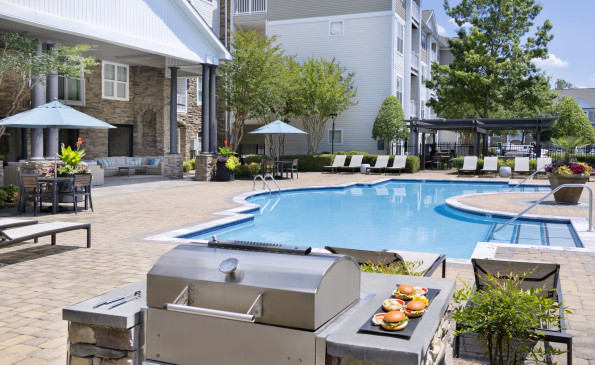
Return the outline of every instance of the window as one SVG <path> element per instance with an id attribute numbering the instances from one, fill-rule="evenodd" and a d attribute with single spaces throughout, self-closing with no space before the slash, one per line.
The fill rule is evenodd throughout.
<path id="1" fill-rule="evenodd" d="M 186 78 L 177 78 L 177 112 L 180 113 L 187 113 L 187 93 L 188 79 Z"/>
<path id="2" fill-rule="evenodd" d="M 421 36 L 421 44 L 422 50 L 427 52 L 427 38 L 426 34 L 422 33 Z"/>
<path id="3" fill-rule="evenodd" d="M 335 134 L 334 143 L 335 145 L 339 144 L 339 145 L 343 144 L 342 135 L 342 129 L 339 129 L 335 128 Z M 328 143 L 329 145 L 333 144 L 332 135 L 333 135 L 332 130 L 333 129 L 329 129 L 328 132 Z"/>
<path id="4" fill-rule="evenodd" d="M 398 53 L 403 54 L 404 34 L 404 26 L 399 22 L 397 22 L 397 33 L 396 48 Z"/>
<path id="5" fill-rule="evenodd" d="M 422 80 L 423 82 L 426 78 L 426 74 L 427 70 L 426 71 L 426 66 L 422 65 L 421 68 L 421 74 Z"/>
<path id="6" fill-rule="evenodd" d="M 344 25 L 343 21 L 331 21 L 333 22 L 329 22 L 329 35 L 332 36 L 342 36 L 344 33 Z"/>
<path id="7" fill-rule="evenodd" d="M 425 119 L 425 108 L 426 110 L 425 104 L 425 100 L 421 100 L 420 105 L 421 109 L 420 110 L 420 119 Z"/>
<path id="8" fill-rule="evenodd" d="M 396 96 L 399 101 L 402 106 L 403 104 L 403 78 L 402 78 L 399 76 L 397 76 L 396 79 Z"/>
<path id="9" fill-rule="evenodd" d="M 106 61 L 102 61 L 102 95 L 104 99 L 111 99 L 129 101 L 129 66 Z"/>
<path id="10" fill-rule="evenodd" d="M 58 99 L 66 104 L 75 105 L 79 105 L 84 106 L 85 102 L 85 81 L 83 76 L 76 78 L 67 78 L 59 74 L 58 79 Z"/>
<path id="11" fill-rule="evenodd" d="M 203 78 L 202 77 L 198 77 L 197 80 L 197 103 L 198 105 L 202 105 L 203 86 L 202 85 Z"/>

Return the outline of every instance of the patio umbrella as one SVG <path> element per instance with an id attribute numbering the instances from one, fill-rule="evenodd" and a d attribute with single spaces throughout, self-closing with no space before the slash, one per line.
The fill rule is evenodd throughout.
<path id="1" fill-rule="evenodd" d="M 249 134 L 266 134 L 274 135 L 297 134 L 307 134 L 307 133 L 290 125 L 279 120 L 270 123 L 253 131 L 249 132 Z M 277 152 L 277 160 L 279 160 L 280 151 Z M 278 149 L 280 150 L 280 145 Z"/>
<path id="2" fill-rule="evenodd" d="M 65 105 L 57 101 L 53 101 L 34 108 L 0 120 L 0 127 L 29 128 L 48 128 L 71 129 L 100 129 L 117 128 L 109 124 Z M 57 174 L 56 164 L 57 165 L 56 155 L 54 156 L 55 168 L 55 174 Z"/>

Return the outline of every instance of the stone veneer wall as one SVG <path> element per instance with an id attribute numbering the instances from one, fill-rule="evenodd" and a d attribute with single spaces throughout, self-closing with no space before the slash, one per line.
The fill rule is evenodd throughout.
<path id="1" fill-rule="evenodd" d="M 163 161 L 164 167 L 163 172 L 164 170 L 164 176 L 173 179 L 183 179 L 183 158 L 182 154 L 166 154 Z"/>
<path id="2" fill-rule="evenodd" d="M 195 181 L 210 181 L 213 179 L 213 175 L 215 168 L 214 164 L 215 160 L 214 155 L 208 154 L 201 154 L 196 157 L 195 164 Z"/>
<path id="3" fill-rule="evenodd" d="M 68 332 L 69 357 L 66 364 L 73 365 L 140 365 L 139 358 L 139 339 L 141 328 L 140 324 L 133 327 L 125 329 L 74 322 L 69 322 Z"/>

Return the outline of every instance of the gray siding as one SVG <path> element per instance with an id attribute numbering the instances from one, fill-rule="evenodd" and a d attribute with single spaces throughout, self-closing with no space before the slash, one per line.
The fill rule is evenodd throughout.
<path id="1" fill-rule="evenodd" d="M 405 19 L 406 15 L 406 12 L 405 7 L 402 1 L 403 0 L 395 0 L 395 12 L 403 19 Z"/>

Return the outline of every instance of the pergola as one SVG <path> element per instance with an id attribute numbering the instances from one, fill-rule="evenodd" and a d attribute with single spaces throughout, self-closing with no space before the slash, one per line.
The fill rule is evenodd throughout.
<path id="1" fill-rule="evenodd" d="M 483 154 L 486 155 L 488 150 L 487 141 L 487 135 L 490 130 L 536 130 L 536 141 L 537 155 L 539 156 L 541 152 L 541 147 L 540 132 L 544 129 L 552 127 L 558 117 L 538 117 L 536 118 L 498 119 L 486 119 L 482 118 L 466 119 L 415 119 L 405 120 L 407 126 L 414 135 L 414 154 L 418 155 L 418 134 L 422 132 L 422 143 L 425 144 L 425 133 L 434 134 L 440 130 L 457 131 L 464 130 L 474 132 L 474 138 L 473 151 L 474 155 L 479 155 L 480 137 L 484 138 Z"/>

